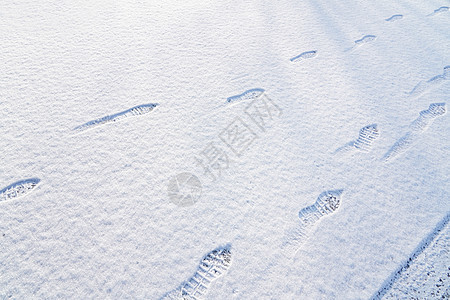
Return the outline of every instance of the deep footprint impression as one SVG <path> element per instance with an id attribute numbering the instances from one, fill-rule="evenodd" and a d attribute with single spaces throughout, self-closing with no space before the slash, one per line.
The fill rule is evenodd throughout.
<path id="1" fill-rule="evenodd" d="M 152 111 L 159 104 L 155 103 L 151 103 L 149 104 L 139 105 L 122 112 L 113 115 L 109 115 L 95 120 L 90 121 L 74 128 L 73 131 L 80 132 L 102 125 L 109 123 L 116 122 L 128 117 L 133 116 L 143 115 L 148 113 Z"/>
<path id="2" fill-rule="evenodd" d="M 432 103 L 427 110 L 424 110 L 419 113 L 419 117 L 411 123 L 409 131 L 394 144 L 384 156 L 383 158 L 385 162 L 389 161 L 401 154 L 407 151 L 417 139 L 433 122 L 436 118 L 445 115 L 447 110 L 445 103 Z"/>
<path id="3" fill-rule="evenodd" d="M 380 133 L 378 129 L 377 124 L 372 124 L 364 127 L 360 129 L 358 138 L 354 141 L 352 141 L 341 147 L 336 150 L 335 153 L 342 152 L 347 152 L 354 149 L 364 152 L 369 152 L 372 147 L 373 142 L 379 137 Z"/>
<path id="4" fill-rule="evenodd" d="M 446 113 L 446 104 L 444 103 L 432 103 L 427 110 L 424 110 L 419 113 L 419 117 L 415 120 L 414 120 L 410 126 L 412 131 L 422 132 L 428 128 L 432 123 L 435 118 L 442 116 Z"/>
<path id="5" fill-rule="evenodd" d="M 12 184 L 1 190 L 0 191 L 0 202 L 17 198 L 26 194 L 30 192 L 39 184 L 40 180 L 40 179 L 36 178 L 32 178 L 30 179 L 23 180 Z"/>
<path id="6" fill-rule="evenodd" d="M 282 253 L 288 257 L 292 257 L 297 253 L 301 246 L 309 237 L 316 226 L 322 218 L 335 212 L 341 204 L 341 196 L 344 190 L 334 190 L 332 191 L 326 191 L 320 194 L 315 203 L 312 205 L 302 209 L 299 213 L 300 223 L 294 228 L 287 232 L 281 248 Z"/>
<path id="7" fill-rule="evenodd" d="M 188 281 L 184 283 L 178 288 L 165 295 L 161 300 L 193 300 L 204 299 L 212 282 L 222 276 L 229 268 L 231 264 L 231 258 L 230 245 L 217 248 L 206 255 L 202 260 L 196 272 Z"/>

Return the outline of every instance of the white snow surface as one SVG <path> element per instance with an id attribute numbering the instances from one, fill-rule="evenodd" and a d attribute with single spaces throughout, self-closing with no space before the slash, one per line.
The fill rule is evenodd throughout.
<path id="1" fill-rule="evenodd" d="M 103 1 L 39 1 L 0 1 L 0 190 L 27 179 L 36 178 L 40 184 L 0 203 L 0 299 L 160 299 L 195 275 L 203 258 L 213 250 L 230 244 L 231 266 L 206 290 L 206 299 L 367 299 L 372 297 L 450 210 L 450 125 L 448 113 L 438 116 L 393 159 L 386 162 L 383 157 L 410 129 L 410 125 L 433 103 L 450 103 L 450 81 L 444 74 L 444 67 L 450 65 L 450 11 L 438 8 L 450 6 L 450 0 L 412 1 L 329 1 L 325 0 L 235 1 Z M 285 233 L 299 224 L 299 210 L 314 204 L 321 193 L 332 190 L 343 190 L 338 210 L 318 220 L 312 232 L 292 258 L 280 254 Z M 179 206 L 171 202 L 167 189 L 171 177 L 183 172 L 195 173 L 202 183 L 201 196 L 193 205 Z M 211 144 L 221 148 L 229 159 L 229 166 L 213 181 L 196 160 Z M 228 125 L 245 123 L 255 138 L 245 151 L 234 153 L 225 143 Z M 152 111 L 111 122 L 74 135 L 75 127 L 149 103 L 159 103 Z M 278 109 L 262 129 L 245 113 L 249 106 L 269 99 Z M 376 123 L 379 134 L 365 150 L 335 151 L 357 139 L 361 128 Z M 264 89 L 264 96 L 227 105 L 227 99 L 253 89 Z M 421 259 L 423 269 L 446 270 L 447 259 Z M 316 55 L 292 62 L 291 58 L 314 50 Z M 411 284 L 400 275 L 392 293 L 403 290 L 398 284 Z M 413 269 L 415 278 L 423 278 L 419 267 Z M 425 89 L 411 93 L 420 82 Z"/>
<path id="2" fill-rule="evenodd" d="M 417 250 L 422 250 L 412 261 L 408 261 L 405 265 L 409 264 L 408 268 L 396 273 L 396 280 L 386 294 L 386 299 L 450 299 L 450 280 L 449 269 L 450 255 L 449 251 L 450 247 L 450 238 L 449 227 L 447 226 L 437 232 L 432 244 L 422 249 L 418 248 Z M 450 216 L 447 215 L 447 222 Z"/>

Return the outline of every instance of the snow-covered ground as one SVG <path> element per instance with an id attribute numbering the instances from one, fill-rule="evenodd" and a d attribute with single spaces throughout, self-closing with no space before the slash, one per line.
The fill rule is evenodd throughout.
<path id="1" fill-rule="evenodd" d="M 354 299 L 415 297 L 432 299 L 448 297 L 450 182 L 450 124 L 447 111 L 450 99 L 450 37 L 450 0 L 363 1 L 291 0 L 269 1 L 104 1 L 42 1 L 20 0 L 0 3 L 0 299 L 219 299 Z"/>

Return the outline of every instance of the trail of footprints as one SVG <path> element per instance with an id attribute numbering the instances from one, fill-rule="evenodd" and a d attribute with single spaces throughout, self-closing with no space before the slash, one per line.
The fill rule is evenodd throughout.
<path id="1" fill-rule="evenodd" d="M 202 259 L 197 270 L 193 276 L 178 288 L 165 295 L 161 300 L 195 300 L 204 299 L 212 282 L 224 275 L 231 265 L 231 256 L 230 245 L 218 248 L 210 252 Z"/>
<path id="2" fill-rule="evenodd" d="M 75 127 L 73 131 L 81 132 L 91 128 L 111 122 L 115 122 L 128 117 L 133 116 L 142 115 L 148 113 L 154 109 L 158 104 L 152 103 L 150 104 L 140 105 L 119 113 L 88 122 L 82 125 Z M 30 192 L 40 183 L 40 179 L 36 178 L 31 178 L 14 183 L 6 187 L 0 191 L 0 202 L 17 198 Z"/>
<path id="3" fill-rule="evenodd" d="M 82 132 L 86 130 L 91 129 L 95 127 L 109 123 L 116 122 L 128 117 L 135 116 L 143 115 L 149 113 L 159 104 L 155 103 L 151 103 L 149 104 L 139 105 L 122 112 L 112 115 L 110 115 L 94 120 L 88 122 L 78 126 L 73 129 L 76 132 Z"/>
<path id="4" fill-rule="evenodd" d="M 302 245 L 309 237 L 320 220 L 325 216 L 333 213 L 341 206 L 341 196 L 344 190 L 335 190 L 331 191 L 326 191 L 320 194 L 315 203 L 299 211 L 299 216 L 300 222 L 296 227 L 289 230 L 286 234 L 283 242 L 281 246 L 281 253 L 288 257 L 293 257 L 298 251 Z"/>
<path id="5" fill-rule="evenodd" d="M 447 109 L 445 103 L 434 103 L 429 105 L 428 109 L 420 112 L 418 118 L 412 122 L 410 126 L 410 130 L 394 144 L 384 156 L 383 158 L 386 162 L 390 161 L 399 155 L 407 151 L 417 139 L 421 133 L 423 133 L 432 123 L 436 118 L 442 116 L 446 113 Z"/>
<path id="6" fill-rule="evenodd" d="M 0 202 L 10 200 L 12 200 L 27 194 L 34 190 L 41 180 L 37 178 L 30 178 L 32 179 L 28 179 L 16 182 L 8 186 L 1 190 L 0 191 Z"/>
<path id="7" fill-rule="evenodd" d="M 204 299 L 212 283 L 227 272 L 231 264 L 231 256 L 230 245 L 213 250 L 202 259 L 198 268 L 194 275 L 179 287 L 165 295 L 162 299 L 169 300 L 191 300 Z M 321 193 L 315 203 L 299 211 L 299 224 L 286 233 L 281 248 L 282 253 L 291 257 L 296 253 L 308 237 L 313 233 L 314 229 L 324 216 L 331 215 L 340 207 L 343 190 L 332 190 Z M 397 141 L 385 155 L 383 160 L 388 161 L 405 151 L 413 144 L 419 134 L 428 128 L 435 118 L 442 116 L 446 113 L 446 103 L 433 103 L 427 110 L 421 111 L 419 117 L 410 125 L 410 131 Z M 125 111 L 90 121 L 74 128 L 73 131 L 80 132 L 105 124 L 119 121 L 125 118 L 147 114 L 159 104 L 151 103 L 133 107 Z M 372 144 L 380 135 L 376 124 L 371 124 L 362 128 L 357 139 L 336 150 L 336 152 L 352 150 L 367 152 L 372 148 Z M 0 202 L 17 198 L 30 192 L 40 183 L 40 179 L 32 178 L 9 185 L 0 191 Z M 438 75 L 425 82 L 419 83 L 409 94 L 414 96 L 419 95 L 450 78 L 450 66 L 446 66 L 442 75 Z M 227 98 L 227 103 L 236 103 L 256 99 L 264 93 L 264 89 L 256 88 L 248 90 L 241 94 L 233 96 Z M 294 63 L 317 57 L 317 50 L 303 52 L 289 60 Z M 354 41 L 354 46 L 350 50 L 373 41 L 378 37 L 374 35 L 366 35 L 359 39 Z M 403 18 L 403 14 L 396 14 L 384 20 L 388 22 L 394 22 Z M 435 10 L 430 16 L 449 11 L 449 7 L 444 6 Z"/>

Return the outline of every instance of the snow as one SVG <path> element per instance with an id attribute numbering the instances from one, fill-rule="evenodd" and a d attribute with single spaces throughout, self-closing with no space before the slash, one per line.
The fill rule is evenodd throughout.
<path id="1" fill-rule="evenodd" d="M 47 1 L 18 0 L 0 2 L 0 191 L 15 196 L 0 197 L 0 299 L 160 299 L 198 274 L 202 260 L 213 250 L 230 246 L 231 265 L 207 287 L 205 299 L 367 299 L 373 297 L 413 253 L 414 262 L 398 276 L 387 294 L 396 297 L 416 283 L 421 296 L 436 292 L 435 278 L 448 286 L 448 278 L 439 273 L 448 269 L 447 248 L 448 226 L 417 256 L 414 252 L 450 212 L 450 165 L 448 161 L 450 130 L 447 112 L 425 120 L 426 126 L 414 129 L 423 112 L 441 102 L 448 112 L 450 85 L 444 69 L 450 65 L 449 0 L 417 1 L 245 1 Z M 324 192 L 342 190 L 339 207 L 332 213 L 321 217 L 293 257 L 283 255 L 281 249 L 288 232 L 300 225 L 299 211 L 314 204 Z M 101 122 L 87 131 L 75 132 L 76 127 L 105 117 L 120 116 L 112 122 Z M 170 184 L 182 173 L 193 174 L 202 184 Z M 385 160 L 385 155 L 404 137 L 412 137 L 393 159 Z M 190 202 L 171 199 L 170 194 L 190 194 Z M 131 109 L 151 104 L 152 110 L 140 115 Z M 365 137 L 375 131 L 362 130 L 376 124 L 376 136 Z M 29 180 L 37 183 L 30 187 L 22 185 Z M 353 145 L 364 141 L 363 151 Z M 436 272 L 427 278 L 428 269 Z M 208 161 L 214 154 L 215 164 Z"/>

